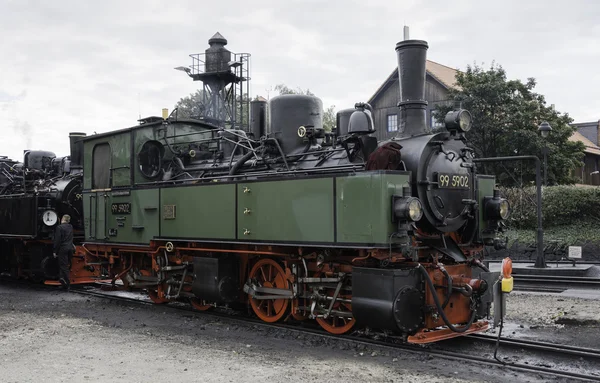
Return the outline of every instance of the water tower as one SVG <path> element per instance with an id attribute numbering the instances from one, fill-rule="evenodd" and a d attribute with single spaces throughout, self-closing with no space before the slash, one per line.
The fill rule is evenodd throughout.
<path id="1" fill-rule="evenodd" d="M 195 81 L 203 81 L 203 89 L 200 108 L 201 114 L 200 118 L 212 124 L 225 128 L 248 130 L 249 120 L 249 75 L 250 53 L 233 53 L 226 49 L 227 40 L 218 32 L 208 40 L 209 48 L 203 53 L 190 55 L 193 64 L 189 67 L 179 67 L 174 69 L 183 70 Z"/>

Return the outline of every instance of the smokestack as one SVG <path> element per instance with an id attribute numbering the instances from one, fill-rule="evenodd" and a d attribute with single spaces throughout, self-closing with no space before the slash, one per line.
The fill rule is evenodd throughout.
<path id="1" fill-rule="evenodd" d="M 254 100 L 250 102 L 250 113 L 251 117 L 250 124 L 250 130 L 253 135 L 253 139 L 258 140 L 266 134 L 267 120 L 267 102 L 260 100 Z"/>
<path id="2" fill-rule="evenodd" d="M 398 105 L 400 109 L 399 134 L 400 137 L 408 137 L 418 135 L 431 133 L 426 121 L 426 111 L 427 103 L 425 99 L 426 57 L 428 46 L 427 41 L 417 40 L 407 40 L 397 43 L 396 48 L 398 63 L 399 85 L 400 101 Z"/>
<path id="3" fill-rule="evenodd" d="M 82 139 L 87 135 L 84 133 L 80 133 L 73 132 L 69 133 L 70 147 L 70 159 L 71 163 L 70 165 L 71 169 L 83 169 L 83 143 Z"/>
<path id="4" fill-rule="evenodd" d="M 409 26 L 404 26 L 404 30 L 403 33 L 404 37 L 403 40 L 409 40 Z"/>

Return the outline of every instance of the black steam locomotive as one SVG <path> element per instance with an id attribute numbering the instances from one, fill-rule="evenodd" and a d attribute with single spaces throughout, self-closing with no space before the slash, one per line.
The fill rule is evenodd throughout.
<path id="1" fill-rule="evenodd" d="M 83 175 L 81 138 L 86 135 L 82 133 L 70 133 L 71 156 L 58 157 L 51 151 L 28 150 L 24 152 L 23 162 L 17 162 L 4 158 L 0 159 L 0 258 L 4 258 L 0 263 L 0 267 L 14 275 L 36 279 L 48 278 L 56 274 L 56 266 L 52 256 L 52 240 L 55 228 L 61 217 L 66 214 L 71 215 L 76 239 L 80 241 L 83 237 L 82 179 Z"/>

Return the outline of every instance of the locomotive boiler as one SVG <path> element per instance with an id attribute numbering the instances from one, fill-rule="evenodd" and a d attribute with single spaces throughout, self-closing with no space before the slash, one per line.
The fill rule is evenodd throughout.
<path id="1" fill-rule="evenodd" d="M 394 151 L 400 167 L 411 173 L 409 192 L 414 198 L 413 202 L 393 201 L 395 219 L 411 218 L 410 228 L 399 226 L 398 233 L 412 232 L 411 239 L 417 246 L 409 249 L 414 260 L 420 262 L 413 268 L 380 269 L 368 268 L 353 268 L 353 306 L 357 320 L 373 327 L 402 330 L 411 333 L 423 326 L 432 327 L 442 324 L 454 332 L 468 332 L 475 321 L 485 315 L 492 298 L 492 285 L 498 276 L 488 271 L 477 259 L 483 245 L 498 245 L 497 235 L 498 222 L 508 217 L 508 202 L 499 196 L 492 177 L 479 174 L 473 160 L 474 154 L 464 135 L 472 126 L 471 114 L 465 110 L 452 111 L 445 116 L 445 131 L 432 133 L 426 122 L 426 102 L 424 98 L 426 53 L 428 46 L 424 41 L 412 40 L 399 42 L 396 47 L 398 60 L 400 99 L 400 134 L 389 141 L 381 143 L 380 148 Z M 452 292 L 458 292 L 461 296 L 458 304 L 451 301 Z M 444 298 L 433 292 L 443 286 L 447 289 Z M 374 160 L 367 168 L 376 169 L 383 166 Z M 454 326 L 458 321 L 465 326 Z"/>
<path id="2" fill-rule="evenodd" d="M 57 273 L 55 261 L 52 257 L 52 241 L 55 228 L 64 214 L 70 215 L 76 238 L 82 239 L 83 226 L 82 217 L 83 212 L 81 183 L 83 167 L 81 158 L 83 133 L 70 133 L 71 156 L 57 157 L 53 152 L 37 150 L 25 150 L 22 162 L 5 160 L 0 162 L 0 253 L 4 260 L 0 265 L 5 271 L 9 270 L 20 276 L 40 280 L 54 277 Z"/>

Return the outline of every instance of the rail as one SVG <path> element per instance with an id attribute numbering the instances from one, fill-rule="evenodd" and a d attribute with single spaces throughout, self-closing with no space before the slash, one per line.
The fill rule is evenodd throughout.
<path id="1" fill-rule="evenodd" d="M 567 366 L 568 370 L 523 363 L 506 363 L 488 357 L 461 352 L 454 349 L 448 350 L 420 346 L 397 342 L 395 338 L 389 337 L 384 340 L 371 339 L 355 335 L 335 335 L 324 332 L 324 330 L 298 326 L 284 323 L 267 323 L 240 313 L 236 316 L 230 315 L 231 310 L 227 313 L 221 313 L 217 311 L 197 311 L 188 306 L 167 305 L 171 309 L 193 312 L 197 315 L 222 319 L 243 324 L 281 330 L 298 334 L 304 334 L 353 344 L 371 347 L 375 346 L 394 351 L 402 351 L 440 357 L 446 359 L 484 366 L 503 368 L 521 372 L 540 374 L 546 376 L 585 381 L 595 381 L 600 382 L 600 372 L 593 375 L 573 371 L 572 363 Z M 600 350 L 564 345 L 541 342 L 504 338 L 500 338 L 500 344 L 538 352 L 551 353 L 574 358 L 578 361 L 582 358 L 594 361 L 600 359 Z M 156 305 L 147 300 L 91 290 L 72 288 L 71 292 L 84 295 L 142 305 Z M 491 343 L 495 343 L 496 337 L 479 334 L 472 334 L 455 340 L 465 339 L 478 340 Z"/>

